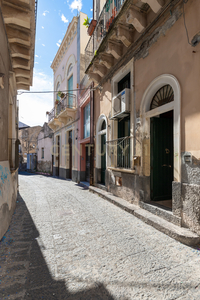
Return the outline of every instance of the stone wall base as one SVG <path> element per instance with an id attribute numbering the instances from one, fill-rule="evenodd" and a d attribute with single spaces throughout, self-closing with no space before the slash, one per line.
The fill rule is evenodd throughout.
<path id="1" fill-rule="evenodd" d="M 38 161 L 37 164 L 37 170 L 40 172 L 51 173 L 52 171 L 52 162 L 50 161 Z"/>

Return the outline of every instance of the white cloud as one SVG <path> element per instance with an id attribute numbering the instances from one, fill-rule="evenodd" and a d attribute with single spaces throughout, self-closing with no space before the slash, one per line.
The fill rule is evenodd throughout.
<path id="1" fill-rule="evenodd" d="M 72 11 L 75 9 L 78 9 L 80 11 L 82 8 L 82 0 L 74 0 L 69 6 Z"/>
<path id="2" fill-rule="evenodd" d="M 62 42 L 61 38 L 58 42 L 60 44 Z"/>
<path id="3" fill-rule="evenodd" d="M 43 12 L 43 16 L 46 16 L 47 12 L 48 13 L 50 12 L 46 10 L 46 11 Z"/>
<path id="4" fill-rule="evenodd" d="M 90 10 L 91 11 L 93 11 L 92 7 Z"/>
<path id="5" fill-rule="evenodd" d="M 43 25 L 42 28 L 43 29 L 44 29 Z"/>
<path id="6" fill-rule="evenodd" d="M 48 120 L 46 116 L 46 112 L 51 110 L 53 107 L 53 93 L 48 93 L 32 94 L 26 93 L 19 96 L 18 95 L 19 103 L 19 112 L 20 120 L 23 119 L 23 123 L 30 125 L 30 126 L 43 125 L 44 122 L 48 122 Z M 52 91 L 53 89 L 53 78 L 50 76 L 46 75 L 42 72 L 39 72 L 35 71 L 34 73 L 33 80 L 33 87 L 31 87 L 31 91 Z"/>
<path id="7" fill-rule="evenodd" d="M 68 23 L 68 21 L 64 15 L 64 14 L 61 15 L 61 19 L 64 23 Z"/>
<path id="8" fill-rule="evenodd" d="M 39 64 L 39 62 L 35 62 L 35 64 Z"/>
<path id="9" fill-rule="evenodd" d="M 59 47 L 60 47 L 60 44 L 58 43 L 55 44 Z"/>
<path id="10" fill-rule="evenodd" d="M 37 55 L 35 55 L 35 57 L 40 57 Z"/>
<path id="11" fill-rule="evenodd" d="M 45 47 L 45 44 L 42 44 L 43 47 Z"/>

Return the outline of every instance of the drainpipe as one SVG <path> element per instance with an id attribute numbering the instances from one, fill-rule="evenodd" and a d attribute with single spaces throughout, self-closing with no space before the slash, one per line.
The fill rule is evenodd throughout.
<path id="1" fill-rule="evenodd" d="M 94 93 L 93 86 L 94 88 L 94 84 L 93 82 L 90 88 L 90 114 L 91 118 L 90 125 L 90 146 L 91 144 L 90 151 L 90 185 L 94 185 Z"/>

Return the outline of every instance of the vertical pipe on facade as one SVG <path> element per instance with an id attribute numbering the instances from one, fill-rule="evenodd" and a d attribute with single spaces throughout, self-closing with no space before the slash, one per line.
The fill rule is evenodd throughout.
<path id="1" fill-rule="evenodd" d="M 90 185 L 93 185 L 94 183 L 94 91 L 93 86 L 94 88 L 94 84 L 93 82 L 90 88 L 90 113 L 91 117 L 90 128 L 90 143 L 91 145 L 90 150 L 91 148 L 90 157 Z"/>
<path id="2" fill-rule="evenodd" d="M 136 131 L 136 101 L 135 86 L 135 57 L 133 60 L 133 92 L 134 98 L 133 96 L 134 100 L 133 98 L 134 112 L 134 121 L 133 136 L 133 156 L 137 155 L 136 154 L 136 141 L 135 137 Z"/>

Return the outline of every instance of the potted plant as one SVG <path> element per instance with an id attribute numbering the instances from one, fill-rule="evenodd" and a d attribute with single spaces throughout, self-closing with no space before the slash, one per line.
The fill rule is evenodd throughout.
<path id="1" fill-rule="evenodd" d="M 88 18 L 88 15 L 86 19 L 84 19 L 84 21 L 83 25 L 87 27 L 85 28 L 88 28 L 90 24 L 90 18 Z"/>
<path id="2" fill-rule="evenodd" d="M 59 104 L 60 101 L 57 99 L 55 101 L 56 106 L 58 104 Z"/>
<path id="3" fill-rule="evenodd" d="M 95 29 L 97 22 L 97 21 L 93 19 L 90 23 L 88 28 L 88 32 L 89 36 L 93 36 L 92 35 Z"/>

